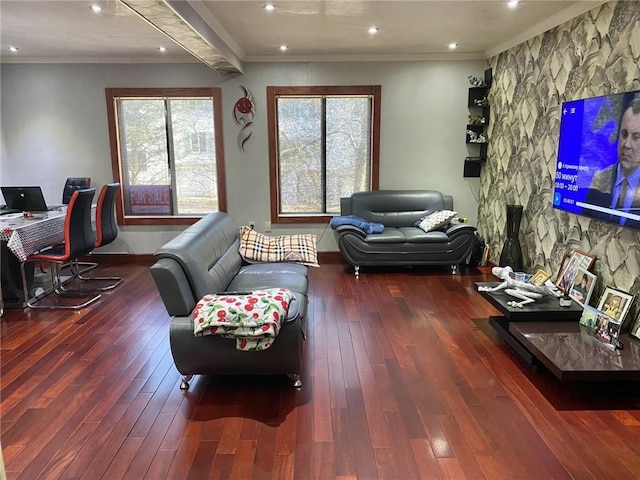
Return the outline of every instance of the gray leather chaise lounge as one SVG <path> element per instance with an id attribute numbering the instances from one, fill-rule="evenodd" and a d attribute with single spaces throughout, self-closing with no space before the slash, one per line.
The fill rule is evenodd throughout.
<path id="1" fill-rule="evenodd" d="M 341 199 L 341 216 L 353 215 L 369 222 L 383 224 L 385 230 L 381 233 L 366 233 L 363 229 L 353 225 L 340 225 L 333 230 L 340 251 L 345 261 L 355 269 L 355 275 L 359 275 L 360 267 L 377 266 L 449 265 L 455 274 L 459 265 L 467 263 L 476 242 L 475 227 L 466 223 L 454 223 L 438 230 L 426 232 L 413 225 L 425 216 L 440 210 L 453 210 L 453 198 L 438 191 L 430 190 L 379 190 L 377 191 L 358 192 Z"/>
<path id="2" fill-rule="evenodd" d="M 299 264 L 279 263 L 245 264 L 239 253 L 239 228 L 231 215 L 218 212 L 210 214 L 188 228 L 158 250 L 155 254 L 157 261 L 151 268 L 151 273 L 169 315 L 173 316 L 170 329 L 170 346 L 175 365 L 184 377 L 180 389 L 188 389 L 191 376 L 198 374 L 236 374 L 261 375 L 288 374 L 297 388 L 302 385 L 300 377 L 306 328 L 307 294 L 308 288 L 307 267 Z M 278 287 L 287 288 L 293 292 L 295 298 L 290 303 L 287 315 L 273 344 L 264 351 L 238 351 L 234 339 L 215 336 L 195 336 L 193 322 L 191 315 L 195 305 L 204 295 L 225 292 L 245 292 Z"/>

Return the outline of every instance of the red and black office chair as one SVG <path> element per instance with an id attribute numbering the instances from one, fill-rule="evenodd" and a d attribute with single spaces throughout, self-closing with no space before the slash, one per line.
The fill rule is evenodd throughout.
<path id="1" fill-rule="evenodd" d="M 20 265 L 22 277 L 25 304 L 31 308 L 52 308 L 77 309 L 87 306 L 100 298 L 100 294 L 90 295 L 88 299 L 86 293 L 64 290 L 60 276 L 60 267 L 65 263 L 72 263 L 80 256 L 88 254 L 94 247 L 96 237 L 92 227 L 91 216 L 91 205 L 95 192 L 95 188 L 74 191 L 69 202 L 65 219 L 64 234 L 64 242 L 40 252 L 29 256 Z M 32 303 L 27 283 L 25 265 L 30 262 L 48 262 L 52 265 L 50 269 L 51 275 L 52 289 L 48 294 L 37 297 Z M 65 304 L 36 304 L 52 294 L 68 297 L 68 296 L 81 297 L 81 303 Z"/>
<path id="2" fill-rule="evenodd" d="M 68 204 L 74 191 L 81 189 L 86 189 L 91 187 L 91 177 L 70 177 L 66 179 L 62 195 L 62 204 Z M 84 268 L 81 272 L 85 272 L 97 267 L 97 263 L 93 262 L 79 262 Z M 61 268 L 69 267 L 69 264 L 64 264 Z"/>
<path id="3" fill-rule="evenodd" d="M 112 183 L 103 186 L 101 190 L 98 198 L 96 214 L 96 240 L 94 246 L 96 248 L 107 245 L 115 240 L 118 234 L 117 225 L 115 214 L 115 203 L 117 195 L 120 189 L 120 183 Z M 111 290 L 124 281 L 121 277 L 82 277 L 83 271 L 79 271 L 78 265 L 81 263 L 76 260 L 71 265 L 72 273 L 79 279 L 85 281 L 113 281 L 110 284 L 92 289 L 87 289 L 87 291 L 92 290 L 102 291 Z"/>

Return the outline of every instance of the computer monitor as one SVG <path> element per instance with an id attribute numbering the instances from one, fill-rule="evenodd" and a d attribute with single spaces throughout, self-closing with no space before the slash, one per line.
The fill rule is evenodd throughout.
<path id="1" fill-rule="evenodd" d="M 47 206 L 40 186 L 2 186 L 1 189 L 7 208 L 20 211 L 31 212 L 47 212 Z"/>

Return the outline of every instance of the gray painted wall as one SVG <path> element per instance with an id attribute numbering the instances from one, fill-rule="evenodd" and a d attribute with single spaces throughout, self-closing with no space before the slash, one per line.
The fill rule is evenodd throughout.
<path id="1" fill-rule="evenodd" d="M 243 225 L 254 220 L 258 230 L 264 230 L 264 223 L 270 220 L 268 153 L 265 94 L 266 86 L 382 84 L 381 155 L 380 187 L 384 189 L 432 188 L 454 195 L 456 209 L 475 225 L 478 209 L 479 179 L 465 179 L 462 175 L 464 157 L 470 154 L 464 141 L 468 112 L 467 103 L 468 75 L 481 76 L 487 64 L 481 60 L 452 62 L 303 63 L 256 63 L 246 65 L 244 75 L 224 76 L 200 64 L 168 65 L 79 65 L 5 64 L 0 71 L 1 141 L 0 183 L 4 185 L 30 184 L 41 185 L 48 203 L 58 203 L 64 182 L 68 176 L 90 176 L 97 189 L 112 180 L 104 88 L 109 87 L 187 87 L 220 86 L 223 92 L 224 138 L 229 212 Z M 112 252 L 151 253 L 185 227 L 146 227 L 122 226 L 118 240 L 102 250 Z M 238 130 L 232 119 L 233 106 L 242 93 L 239 85 L 247 87 L 253 94 L 256 105 L 253 134 L 242 153 L 237 145 Z M 331 229 L 324 225 L 274 226 L 272 234 L 315 232 L 320 251 L 338 251 Z"/>

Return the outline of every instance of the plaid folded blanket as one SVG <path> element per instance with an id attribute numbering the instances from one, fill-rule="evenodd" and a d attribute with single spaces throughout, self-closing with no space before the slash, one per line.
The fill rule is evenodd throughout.
<path id="1" fill-rule="evenodd" d="M 282 288 L 259 290 L 249 293 L 210 294 L 203 297 L 196 305 L 192 313 L 194 324 L 194 332 L 195 336 L 214 335 L 236 339 L 236 349 L 243 351 L 260 351 L 269 348 L 279 333 L 281 322 L 286 316 L 293 295 L 289 290 Z"/>
<path id="2" fill-rule="evenodd" d="M 309 266 L 319 267 L 317 257 L 316 236 L 313 234 L 301 234 L 291 235 L 269 236 L 260 233 L 246 226 L 239 227 L 240 235 L 240 241 L 239 252 L 243 259 L 249 263 L 272 262 L 283 262 L 298 263 Z"/>

